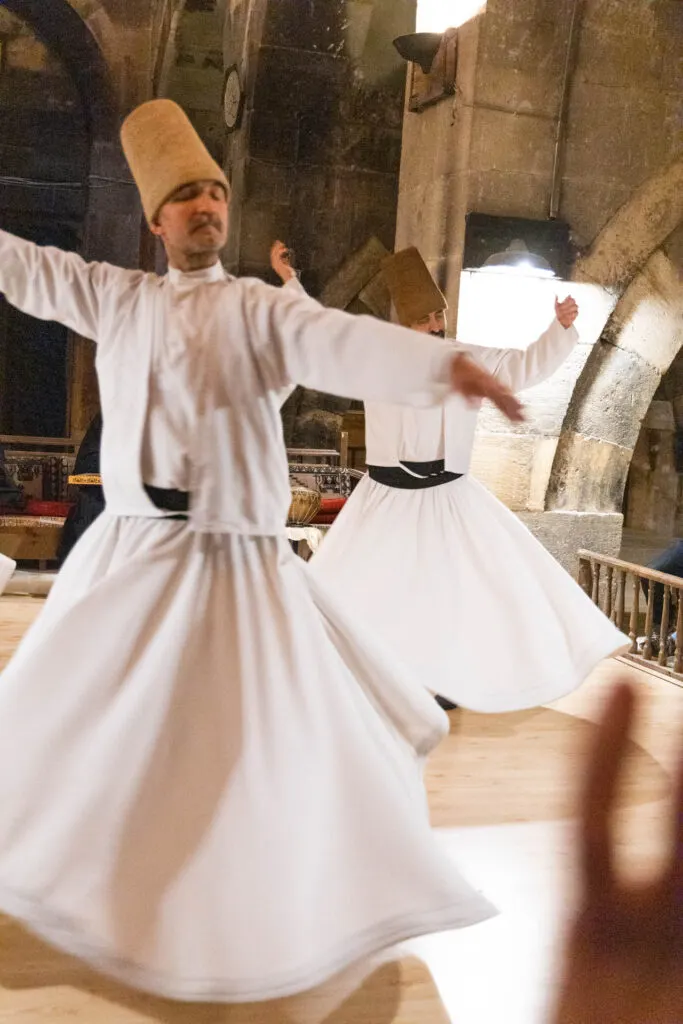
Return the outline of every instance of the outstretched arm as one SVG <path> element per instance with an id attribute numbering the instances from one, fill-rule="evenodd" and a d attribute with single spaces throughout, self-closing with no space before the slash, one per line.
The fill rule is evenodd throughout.
<path id="1" fill-rule="evenodd" d="M 428 337 L 368 316 L 358 316 L 325 308 L 305 295 L 289 294 L 262 286 L 250 286 L 244 292 L 244 314 L 251 337 L 256 339 L 261 363 L 267 374 L 270 386 L 277 389 L 289 382 L 344 397 L 373 401 L 424 406 L 438 404 L 455 390 L 470 399 L 488 398 L 512 419 L 522 419 L 520 405 L 505 386 L 446 341 Z"/>
<path id="2" fill-rule="evenodd" d="M 571 296 L 562 303 L 556 302 L 556 317 L 548 329 L 525 350 L 492 348 L 464 345 L 463 349 L 477 362 L 484 367 L 515 393 L 538 384 L 552 375 L 568 357 L 580 337 L 573 324 L 578 314 L 578 306 Z"/>
<path id="3" fill-rule="evenodd" d="M 104 264 L 88 263 L 76 254 L 51 247 L 43 247 L 0 230 L 0 291 L 10 303 L 22 311 L 39 319 L 58 321 L 88 339 L 97 340 L 99 321 L 99 302 L 103 287 L 116 275 L 123 275 L 128 272 Z"/>

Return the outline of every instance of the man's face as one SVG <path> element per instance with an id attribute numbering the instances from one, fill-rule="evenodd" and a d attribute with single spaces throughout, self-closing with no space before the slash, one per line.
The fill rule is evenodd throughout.
<path id="1" fill-rule="evenodd" d="M 200 181 L 181 187 L 162 206 L 152 227 L 153 233 L 161 238 L 171 259 L 181 257 L 188 259 L 218 255 L 226 244 L 228 228 L 228 197 L 222 184 L 211 181 Z"/>
<path id="2" fill-rule="evenodd" d="M 446 318 L 445 311 L 440 311 L 434 312 L 416 322 L 410 323 L 410 328 L 416 331 L 438 337 L 445 338 L 446 328 Z"/>

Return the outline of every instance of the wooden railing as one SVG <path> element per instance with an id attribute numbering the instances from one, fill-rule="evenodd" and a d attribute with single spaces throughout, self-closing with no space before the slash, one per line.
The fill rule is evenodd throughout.
<path id="1" fill-rule="evenodd" d="M 644 665 L 670 678 L 679 685 L 683 685 L 683 579 L 638 565 L 590 551 L 580 550 L 579 555 L 579 583 L 591 599 L 632 642 L 626 657 L 638 664 Z"/>

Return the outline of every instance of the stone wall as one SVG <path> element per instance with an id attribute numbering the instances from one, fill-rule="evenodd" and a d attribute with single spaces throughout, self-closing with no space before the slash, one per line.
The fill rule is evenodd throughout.
<path id="1" fill-rule="evenodd" d="M 450 295 L 456 302 L 465 211 L 545 219 L 550 205 L 556 133 L 573 0 L 488 0 L 485 13 L 459 29 L 458 93 L 454 101 L 445 101 L 420 115 L 406 114 L 400 192 L 399 241 L 411 239 L 441 271 L 443 281 L 449 278 L 445 265 L 450 262 Z M 570 223 L 577 244 L 587 247 L 637 186 L 682 151 L 683 77 L 683 10 L 678 0 L 633 0 L 626 6 L 618 0 L 586 0 L 578 32 L 577 59 L 570 77 L 569 106 L 561 180 L 560 216 Z M 424 175 L 424 161 L 429 160 L 431 175 Z"/>
<path id="2" fill-rule="evenodd" d="M 0 209 L 3 225 L 27 237 L 80 251 L 87 258 L 106 260 L 128 267 L 138 266 L 143 253 L 140 204 L 117 138 L 121 116 L 152 94 L 176 0 L 56 0 L 48 6 L 40 0 L 5 0 L 0 15 L 0 35 L 6 43 L 0 85 Z M 31 433 L 83 434 L 98 404 L 92 343 L 70 335 L 67 358 L 65 338 L 51 345 L 45 334 L 53 328 L 4 312 L 5 340 L 2 423 L 4 428 Z M 35 338 L 36 352 L 9 343 L 16 333 Z M 47 415 L 47 407 L 54 405 L 54 415 Z"/>
<path id="3" fill-rule="evenodd" d="M 222 45 L 222 19 L 215 0 L 187 0 L 170 25 L 172 50 L 166 70 L 160 77 L 158 91 L 179 103 L 187 113 L 210 152 L 221 165 L 225 161 L 226 136 L 222 105 L 224 75 Z"/>
<path id="4" fill-rule="evenodd" d="M 228 141 L 228 166 L 233 177 L 235 218 L 227 263 L 238 272 L 269 277 L 268 254 L 271 241 L 280 236 L 294 248 L 306 287 L 315 295 L 346 257 L 374 234 L 390 246 L 394 235 L 400 153 L 405 66 L 391 46 L 391 39 L 410 23 L 412 5 L 401 0 L 275 0 L 228 4 L 224 56 L 226 66 L 239 65 L 247 94 L 243 125 Z M 382 68 L 367 58 L 376 49 L 383 55 Z"/>
<path id="5" fill-rule="evenodd" d="M 84 117 L 75 85 L 58 58 L 49 52 L 26 24 L 7 11 L 0 9 L 0 36 L 3 51 L 0 78 L 0 225 L 37 241 L 76 248 L 82 245 L 87 198 L 85 184 L 89 158 L 89 147 Z M 63 435 L 67 422 L 68 337 L 65 328 L 28 319 L 0 299 L 0 433 Z"/>
<path id="6" fill-rule="evenodd" d="M 474 458 L 476 473 L 519 513 L 571 569 L 574 550 L 583 545 L 618 551 L 624 482 L 640 425 L 660 379 L 681 343 L 674 292 L 661 280 L 681 266 L 683 246 L 672 172 L 683 156 L 683 7 L 677 0 L 587 0 L 579 9 L 577 42 L 568 80 L 568 115 L 559 150 L 559 217 L 567 221 L 581 258 L 574 276 L 583 301 L 582 344 L 563 370 L 533 391 L 531 420 L 519 430 L 509 431 L 492 413 L 482 416 Z M 468 275 L 461 275 L 466 212 L 545 219 L 550 211 L 563 74 L 574 0 L 488 0 L 485 13 L 459 29 L 458 94 L 421 114 L 405 113 L 397 244 L 418 244 L 452 304 L 451 327 L 455 331 L 461 288 L 468 288 Z M 526 317 L 520 303 L 514 310 L 516 332 L 528 320 L 527 343 L 536 333 L 536 315 Z M 620 302 L 638 273 L 654 257 L 654 264 L 628 301 Z M 497 306 L 496 286 L 491 284 L 488 305 Z M 508 334 L 502 323 L 492 344 Z M 658 181 L 669 173 L 671 192 Z M 552 296 L 544 299 L 550 319 Z M 656 263 L 659 249 L 666 264 Z"/>
<path id="7" fill-rule="evenodd" d="M 242 126 L 228 138 L 227 165 L 233 186 L 230 240 L 225 262 L 234 273 L 260 276 L 276 284 L 268 264 L 271 241 L 281 238 L 293 248 L 304 286 L 315 297 L 345 260 L 373 236 L 392 248 L 395 228 L 406 67 L 392 46 L 392 39 L 413 26 L 415 0 L 225 0 L 224 66 L 238 65 L 246 93 Z M 304 447 L 337 447 L 342 414 L 349 404 L 338 399 L 297 391 L 284 410 L 287 443 Z"/>
<path id="8" fill-rule="evenodd" d="M 679 478 L 676 468 L 676 426 L 671 403 L 662 398 L 657 398 L 652 404 L 645 419 L 635 446 L 629 470 L 624 502 L 624 525 L 630 529 L 651 534 L 656 537 L 670 539 L 675 535 L 679 514 Z"/>
<path id="9" fill-rule="evenodd" d="M 624 526 L 639 533 L 652 535 L 660 544 L 674 537 L 683 535 L 683 351 L 679 351 L 656 391 L 655 396 L 644 418 L 630 464 L 624 502 Z"/>

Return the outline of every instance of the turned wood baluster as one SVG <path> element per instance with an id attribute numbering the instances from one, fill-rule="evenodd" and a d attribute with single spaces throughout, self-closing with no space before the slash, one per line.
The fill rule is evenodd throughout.
<path id="1" fill-rule="evenodd" d="M 600 563 L 593 562 L 592 560 L 591 565 L 593 579 L 592 600 L 599 608 L 600 605 L 600 582 L 601 568 Z"/>
<path id="2" fill-rule="evenodd" d="M 674 658 L 674 672 L 678 674 L 683 673 L 683 591 L 678 591 L 676 631 L 675 660 Z"/>
<path id="3" fill-rule="evenodd" d="M 670 602 L 671 594 L 671 587 L 665 584 L 664 589 L 661 624 L 660 629 L 658 664 L 663 666 L 667 664 L 667 641 L 669 629 Z"/>
<path id="4" fill-rule="evenodd" d="M 579 584 L 587 595 L 590 597 L 592 592 L 592 571 L 590 561 L 581 557 L 579 565 Z"/>
<path id="5" fill-rule="evenodd" d="M 604 610 L 605 615 L 610 619 L 612 615 L 613 605 L 613 566 L 607 566 L 606 571 L 606 604 Z"/>
<path id="6" fill-rule="evenodd" d="M 613 618 L 613 622 L 619 630 L 623 631 L 625 612 L 625 599 L 626 577 L 624 570 L 618 570 L 617 591 L 615 607 L 615 612 Z"/>
<path id="7" fill-rule="evenodd" d="M 643 656 L 645 660 L 652 660 L 653 649 L 652 646 L 652 637 L 654 610 L 654 600 L 655 586 L 653 580 L 648 581 L 647 601 L 645 625 L 645 642 Z"/>
<path id="8" fill-rule="evenodd" d="M 633 583 L 632 606 L 629 627 L 629 637 L 631 640 L 631 646 L 628 653 L 634 654 L 637 653 L 637 632 L 639 615 L 640 583 L 638 575 L 633 575 Z"/>

